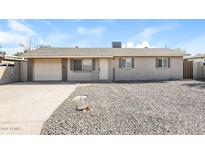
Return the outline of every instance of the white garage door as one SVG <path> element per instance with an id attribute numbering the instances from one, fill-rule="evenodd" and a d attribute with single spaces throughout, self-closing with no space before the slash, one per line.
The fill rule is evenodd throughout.
<path id="1" fill-rule="evenodd" d="M 47 79 L 47 81 L 51 80 L 49 81 L 56 80 L 62 80 L 62 72 L 61 59 L 38 59 L 34 60 L 34 81 L 46 81 Z"/>

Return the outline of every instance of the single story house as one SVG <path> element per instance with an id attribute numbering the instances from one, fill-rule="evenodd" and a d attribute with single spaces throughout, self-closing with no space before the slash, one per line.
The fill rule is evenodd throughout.
<path id="1" fill-rule="evenodd" d="M 183 79 L 183 56 L 186 55 L 182 52 L 166 48 L 122 48 L 113 44 L 112 48 L 56 48 L 52 47 L 46 48 L 40 48 L 30 51 L 25 54 L 25 57 L 28 61 L 27 71 L 28 75 L 28 81 L 114 81 L 137 80 L 162 80 L 179 79 Z"/>

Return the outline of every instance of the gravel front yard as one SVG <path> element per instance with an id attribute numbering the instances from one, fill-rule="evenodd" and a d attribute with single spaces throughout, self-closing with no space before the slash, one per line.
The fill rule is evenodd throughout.
<path id="1" fill-rule="evenodd" d="M 197 81 L 169 81 L 167 82 L 118 83 L 105 83 L 87 84 L 83 84 L 76 89 L 67 100 L 65 100 L 62 104 L 49 118 L 44 124 L 40 134 L 117 134 L 191 134 L 205 134 L 205 82 Z M 74 97 L 80 95 L 88 95 L 89 103 L 93 106 L 93 111 L 89 112 L 76 111 L 76 103 L 71 101 Z"/>

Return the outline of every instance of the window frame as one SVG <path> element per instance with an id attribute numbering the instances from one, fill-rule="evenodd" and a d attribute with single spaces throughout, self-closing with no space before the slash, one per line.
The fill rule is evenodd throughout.
<path id="1" fill-rule="evenodd" d="M 79 72 L 83 71 L 82 64 L 82 59 L 73 59 L 73 71 L 78 72 Z M 81 70 L 76 70 L 75 67 L 75 61 L 81 61 Z"/>
<path id="2" fill-rule="evenodd" d="M 159 65 L 158 68 L 169 68 L 168 64 L 169 66 L 169 59 L 166 57 L 160 57 L 159 59 L 158 57 L 158 61 Z M 161 67 L 160 64 L 160 60 L 161 62 Z M 166 63 L 165 61 L 166 59 Z"/>
<path id="3" fill-rule="evenodd" d="M 130 57 L 121 58 L 121 67 L 122 69 L 132 69 L 132 58 Z M 123 62 L 122 61 L 125 61 L 125 63 L 123 67 Z M 128 60 L 130 60 L 128 61 Z M 129 63 L 128 63 L 129 62 Z"/>
<path id="4" fill-rule="evenodd" d="M 73 71 L 76 72 L 89 72 L 93 71 L 93 59 L 73 59 Z M 76 61 L 79 60 L 81 61 L 81 69 L 77 70 L 75 68 L 75 61 Z M 82 64 L 85 62 L 83 62 L 84 60 L 88 61 L 88 60 L 92 61 L 90 63 L 90 65 L 86 65 Z M 86 66 L 90 66 L 90 69 L 85 69 L 85 67 L 88 67 Z"/>

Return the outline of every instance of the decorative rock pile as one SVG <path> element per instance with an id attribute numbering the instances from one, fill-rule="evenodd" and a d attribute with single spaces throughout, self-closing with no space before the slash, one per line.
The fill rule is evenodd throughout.
<path id="1" fill-rule="evenodd" d="M 77 96 L 71 101 L 76 102 L 77 106 L 76 104 L 76 110 L 86 112 L 92 111 L 93 109 L 93 108 L 88 102 L 88 96 L 84 95 L 85 96 Z"/>

